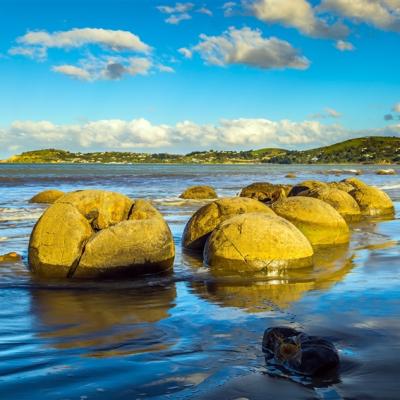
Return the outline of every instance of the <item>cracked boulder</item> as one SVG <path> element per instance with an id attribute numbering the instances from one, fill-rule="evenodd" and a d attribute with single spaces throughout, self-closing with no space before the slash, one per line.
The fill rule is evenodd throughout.
<path id="1" fill-rule="evenodd" d="M 349 242 L 349 227 L 344 219 L 332 206 L 325 202 L 316 198 L 301 196 L 294 196 L 280 201 L 273 204 L 272 208 L 277 214 L 291 222 L 306 236 L 312 245 L 335 245 Z"/>
<path id="2" fill-rule="evenodd" d="M 312 265 L 313 249 L 306 237 L 290 222 L 278 216 L 261 212 L 253 212 L 231 217 L 217 227 L 208 239 L 204 249 L 204 263 L 211 268 L 213 272 L 224 274 L 258 273 L 263 272 L 267 273 L 273 270 L 284 268 L 304 268 Z"/>
<path id="3" fill-rule="evenodd" d="M 234 198 L 226 198 L 215 201 L 204 206 L 195 212 L 186 225 L 184 231 L 182 240 L 183 248 L 202 251 L 205 243 L 208 237 L 212 232 L 220 223 L 233 216 L 250 212 L 261 212 L 272 215 L 276 214 L 266 205 L 256 200 L 243 197 L 238 197 Z"/>
<path id="4" fill-rule="evenodd" d="M 30 270 L 39 276 L 59 278 L 73 277 L 88 278 L 123 276 L 163 271 L 172 268 L 175 252 L 172 235 L 167 224 L 161 215 L 150 203 L 143 200 L 133 201 L 122 194 L 103 191 L 88 190 L 68 194 L 62 201 L 58 201 L 47 209 L 35 225 L 30 238 L 28 255 Z"/>
<path id="5" fill-rule="evenodd" d="M 361 213 L 359 205 L 351 195 L 344 191 L 339 189 L 328 187 L 330 188 L 322 188 L 311 190 L 305 191 L 301 193 L 302 196 L 311 197 L 321 200 L 332 206 L 345 220 L 350 221 L 355 221 L 360 219 Z"/>
<path id="6" fill-rule="evenodd" d="M 361 214 L 369 216 L 389 216 L 394 214 L 394 206 L 392 201 L 390 197 L 383 191 L 377 188 L 370 186 L 359 180 L 354 178 L 345 181 L 352 185 L 353 189 L 349 193 L 355 200 L 358 204 L 361 210 Z"/>
<path id="7" fill-rule="evenodd" d="M 66 194 L 62 191 L 58 190 L 46 190 L 39 193 L 32 197 L 29 201 L 31 203 L 37 203 L 52 204 L 60 198 Z"/>
<path id="8" fill-rule="evenodd" d="M 281 198 L 285 198 L 291 189 L 291 185 L 274 184 L 266 182 L 257 182 L 247 186 L 241 190 L 240 197 L 246 197 L 258 200 L 264 203 L 271 204 Z"/>
<path id="9" fill-rule="evenodd" d="M 183 199 L 203 200 L 204 199 L 215 199 L 218 197 L 217 194 L 213 188 L 209 186 L 204 185 L 200 185 L 198 186 L 193 186 L 186 189 L 179 197 Z"/>

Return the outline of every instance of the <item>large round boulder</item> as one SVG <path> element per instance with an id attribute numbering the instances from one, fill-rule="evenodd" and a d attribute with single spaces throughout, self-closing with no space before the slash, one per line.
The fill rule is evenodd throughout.
<path id="1" fill-rule="evenodd" d="M 240 197 L 245 197 L 255 199 L 260 201 L 264 203 L 271 204 L 281 198 L 285 198 L 291 189 L 291 185 L 274 184 L 266 182 L 257 182 L 249 185 L 243 188 L 240 193 Z"/>
<path id="2" fill-rule="evenodd" d="M 293 223 L 308 239 L 312 245 L 330 245 L 346 243 L 349 241 L 349 229 L 347 224 L 343 217 L 330 205 L 323 201 L 315 198 L 302 196 L 293 196 L 275 203 L 272 207 L 277 214 Z"/>
<path id="3" fill-rule="evenodd" d="M 40 203 L 51 204 L 58 200 L 60 198 L 66 194 L 62 191 L 58 190 L 53 189 L 55 190 L 46 190 L 39 193 L 32 197 L 29 201 L 31 203 Z"/>
<path id="4" fill-rule="evenodd" d="M 392 201 L 389 196 L 383 191 L 374 187 L 368 186 L 355 188 L 349 193 L 355 200 L 358 204 L 363 215 L 374 216 L 383 216 L 390 215 L 394 214 L 394 206 Z"/>
<path id="5" fill-rule="evenodd" d="M 321 200 L 331 205 L 345 220 L 352 221 L 358 220 L 360 218 L 361 214 L 360 208 L 358 204 L 351 195 L 344 191 L 337 189 L 328 187 L 330 188 L 322 188 L 311 190 L 306 191 L 301 193 L 302 196 L 311 197 Z"/>
<path id="6" fill-rule="evenodd" d="M 183 246 L 187 249 L 198 250 L 203 250 L 205 242 L 213 230 L 222 222 L 235 215 L 251 212 L 263 212 L 272 215 L 276 214 L 266 205 L 256 200 L 247 198 L 235 197 L 237 198 L 226 198 L 217 200 L 202 207 L 194 213 L 186 225 L 184 231 L 182 241 Z"/>
<path id="7" fill-rule="evenodd" d="M 34 227 L 30 238 L 28 258 L 31 271 L 40 276 L 61 278 L 70 277 L 88 278 L 122 275 L 134 275 L 166 270 L 172 268 L 175 252 L 173 238 L 168 226 L 158 211 L 148 202 L 141 200 L 134 201 L 119 193 L 88 190 L 65 196 L 67 200 L 58 201 L 47 209 Z"/>
<path id="8" fill-rule="evenodd" d="M 207 241 L 204 251 L 204 262 L 215 272 L 219 271 L 223 274 L 236 273 L 257 273 L 265 271 L 267 273 L 274 269 L 289 268 L 303 268 L 312 265 L 313 249 L 306 237 L 290 222 L 277 216 L 256 212 L 236 216 L 226 220 L 215 229 Z"/>
<path id="9" fill-rule="evenodd" d="M 307 180 L 295 185 L 291 189 L 288 194 L 288 197 L 296 196 L 302 194 L 300 193 L 307 190 L 311 190 L 321 188 L 326 188 L 328 185 L 324 182 L 319 181 L 315 180 Z"/>
<path id="10" fill-rule="evenodd" d="M 206 199 L 215 199 L 218 197 L 217 194 L 213 188 L 209 186 L 204 185 L 200 185 L 198 186 L 193 186 L 186 189 L 179 197 L 183 199 L 203 200 Z"/>

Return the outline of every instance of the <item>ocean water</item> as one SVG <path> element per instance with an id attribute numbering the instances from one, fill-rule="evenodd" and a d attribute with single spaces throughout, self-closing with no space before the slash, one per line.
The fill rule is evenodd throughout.
<path id="1" fill-rule="evenodd" d="M 374 166 L 352 166 L 196 165 L 4 165 L 0 167 L 0 254 L 15 251 L 23 256 L 23 262 L 0 264 L 0 399 L 226 399 L 400 399 L 400 225 L 399 220 L 400 176 L 377 176 Z M 235 196 L 244 185 L 257 181 L 294 183 L 305 179 L 338 180 L 352 174 L 357 168 L 363 171 L 362 179 L 385 190 L 395 202 L 396 218 L 389 220 L 370 219 L 353 225 L 350 245 L 316 253 L 314 268 L 259 281 L 250 280 L 228 281 L 213 277 L 195 256 L 181 252 L 181 237 L 185 224 L 195 210 L 204 203 L 180 200 L 178 196 L 188 185 L 209 184 L 216 188 L 220 196 Z M 27 203 L 36 192 L 55 187 L 65 191 L 89 188 L 97 188 L 121 192 L 133 198 L 149 198 L 163 214 L 171 227 L 176 245 L 176 257 L 173 274 L 169 276 L 103 282 L 44 281 L 31 276 L 26 265 L 28 240 L 32 227 L 46 207 Z M 289 326 L 332 339 L 340 353 L 341 367 L 337 377 L 323 381 L 311 381 L 267 367 L 261 348 L 263 332 L 270 326 Z M 289 172 L 297 173 L 298 179 L 292 180 L 283 177 Z"/>

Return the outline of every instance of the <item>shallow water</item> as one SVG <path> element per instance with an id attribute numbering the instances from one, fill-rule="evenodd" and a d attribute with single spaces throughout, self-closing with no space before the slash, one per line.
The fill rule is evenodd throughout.
<path id="1" fill-rule="evenodd" d="M 335 166 L 342 174 L 336 176 L 328 173 L 332 166 L 283 166 L 261 165 L 247 166 L 127 165 L 0 165 L 0 254 L 15 251 L 23 255 L 23 263 L 0 264 L 0 399 L 194 399 L 397 399 L 400 391 L 400 269 L 399 230 L 400 179 L 396 176 L 376 176 L 373 166 Z M 396 220 L 371 220 L 353 225 L 351 245 L 316 254 L 314 269 L 267 277 L 264 281 L 226 280 L 213 277 L 196 257 L 181 251 L 180 240 L 185 223 L 193 212 L 204 203 L 179 200 L 178 194 L 191 184 L 212 184 L 221 196 L 235 195 L 243 186 L 255 181 L 294 182 L 306 179 L 335 180 L 345 178 L 350 169 L 363 169 L 362 179 L 387 191 L 396 203 Z M 173 274 L 169 276 L 151 277 L 129 281 L 87 282 L 44 281 L 31 277 L 26 267 L 27 245 L 31 229 L 45 207 L 28 204 L 28 198 L 49 187 L 67 191 L 86 188 L 100 188 L 122 192 L 133 198 L 150 198 L 165 216 L 174 235 L 177 253 Z M 260 348 L 264 329 L 277 325 L 287 325 L 330 338 L 339 350 L 342 362 L 339 376 L 331 382 L 310 382 L 267 368 Z M 283 177 L 290 171 L 299 177 L 294 181 Z"/>

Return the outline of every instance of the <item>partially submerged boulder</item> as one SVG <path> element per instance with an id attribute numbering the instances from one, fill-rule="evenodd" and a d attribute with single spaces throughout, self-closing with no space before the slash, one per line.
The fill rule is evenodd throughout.
<path id="1" fill-rule="evenodd" d="M 330 188 L 322 188 L 311 190 L 306 191 L 301 193 L 302 196 L 311 197 L 321 200 L 331 205 L 345 220 L 350 221 L 355 221 L 359 219 L 361 215 L 360 208 L 358 204 L 351 195 L 344 191 L 337 189 L 328 187 Z"/>
<path id="2" fill-rule="evenodd" d="M 179 197 L 183 199 L 192 199 L 196 200 L 209 199 L 215 199 L 218 197 L 217 194 L 213 188 L 209 186 L 204 185 L 201 185 L 197 186 L 193 186 L 186 189 Z"/>
<path id="3" fill-rule="evenodd" d="M 267 204 L 271 204 L 281 198 L 285 198 L 291 189 L 291 185 L 274 184 L 266 182 L 257 182 L 249 185 L 242 189 L 240 193 L 240 197 L 246 197 L 258 200 L 262 202 Z"/>
<path id="4" fill-rule="evenodd" d="M 276 214 L 266 205 L 256 200 L 247 198 L 235 197 L 237 198 L 226 198 L 217 200 L 202 207 L 194 213 L 186 225 L 184 231 L 182 240 L 183 248 L 195 250 L 203 250 L 205 242 L 213 230 L 222 222 L 235 215 L 251 212 L 262 212 L 272 215 Z"/>
<path id="5" fill-rule="evenodd" d="M 286 178 L 293 179 L 297 177 L 294 173 L 289 173 L 285 175 Z"/>
<path id="6" fill-rule="evenodd" d="M 310 336 L 304 333 L 289 327 L 274 327 L 266 330 L 263 337 L 262 350 L 266 355 L 267 363 L 273 362 L 298 373 L 309 376 L 319 376 L 331 373 L 339 368 L 340 361 L 338 353 L 333 343 L 324 338 L 316 336 Z"/>
<path id="7" fill-rule="evenodd" d="M 243 273 L 268 272 L 272 269 L 283 268 L 303 268 L 312 264 L 313 249 L 304 235 L 292 224 L 288 221 L 275 215 L 269 215 L 265 213 L 256 212 L 247 213 L 229 218 L 215 229 L 207 241 L 204 251 L 204 263 L 214 271 L 220 271 L 224 273 Z"/>
<path id="8" fill-rule="evenodd" d="M 289 197 L 273 204 L 272 208 L 277 214 L 293 223 L 308 239 L 312 245 L 333 245 L 345 243 L 349 242 L 349 227 L 344 219 L 332 206 L 321 200 L 310 197 L 300 196 Z"/>
<path id="9" fill-rule="evenodd" d="M 326 188 L 327 186 L 328 185 L 324 182 L 319 181 L 315 180 L 308 180 L 300 183 L 292 187 L 288 194 L 288 197 L 296 196 L 302 194 L 300 193 L 307 190 L 311 190 L 321 188 Z"/>
<path id="10" fill-rule="evenodd" d="M 39 193 L 32 197 L 29 201 L 31 203 L 40 203 L 51 204 L 58 200 L 60 198 L 66 194 L 64 192 L 59 190 L 54 189 L 52 190 L 46 190 Z"/>
<path id="11" fill-rule="evenodd" d="M 22 256 L 15 252 L 11 252 L 1 255 L 0 256 L 0 263 L 4 263 L 15 262 L 21 261 L 22 260 Z"/>
<path id="12" fill-rule="evenodd" d="M 392 201 L 388 195 L 383 191 L 374 187 L 365 187 L 357 188 L 350 192 L 350 194 L 355 200 L 358 204 L 363 215 L 376 216 L 381 216 L 390 215 L 394 214 L 394 206 Z"/>
<path id="13" fill-rule="evenodd" d="M 143 200 L 134 201 L 119 193 L 88 190 L 65 196 L 66 200 L 58 201 L 47 209 L 34 227 L 30 238 L 28 259 L 31 271 L 40 276 L 61 278 L 70 277 L 104 277 L 120 275 L 134 275 L 166 270 L 172 267 L 175 253 L 172 235 L 167 224 L 159 213 L 150 203 Z"/>
<path id="14" fill-rule="evenodd" d="M 393 169 L 379 169 L 381 170 L 377 170 L 376 173 L 378 175 L 395 175 L 396 173 L 397 172 Z"/>

